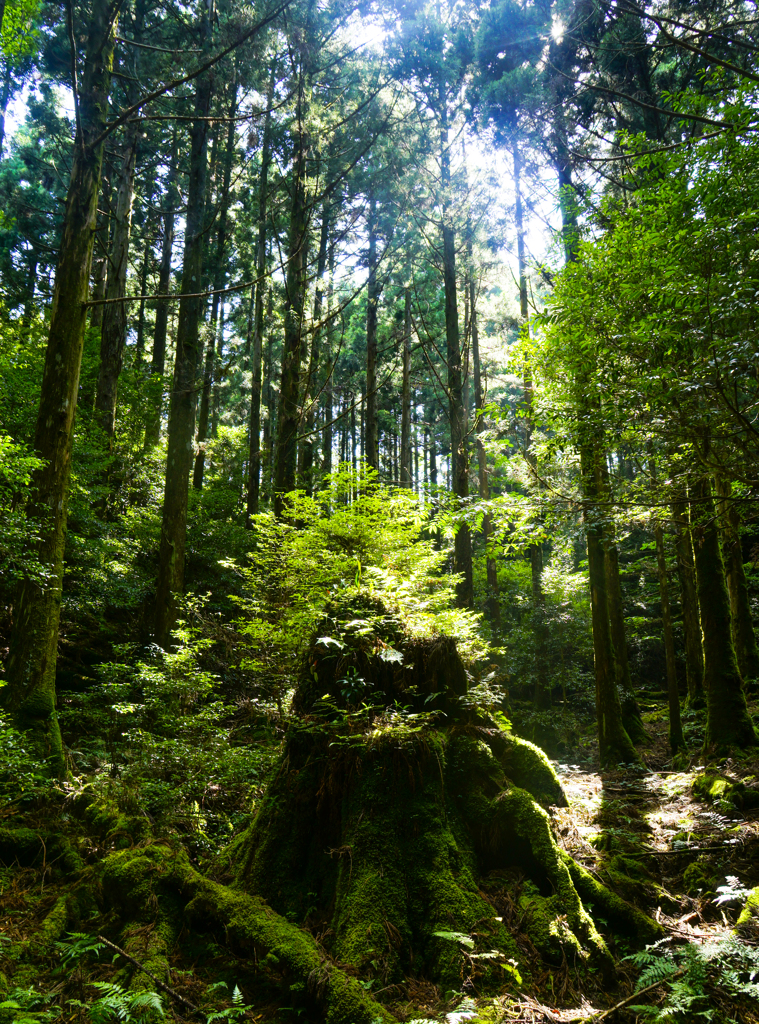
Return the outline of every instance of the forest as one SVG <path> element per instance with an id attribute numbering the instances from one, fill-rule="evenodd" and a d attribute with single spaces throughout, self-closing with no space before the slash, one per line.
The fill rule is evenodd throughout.
<path id="1" fill-rule="evenodd" d="M 747 0 L 0 0 L 0 1024 L 508 1024 L 759 1023 L 759 527 L 759 14 Z"/>

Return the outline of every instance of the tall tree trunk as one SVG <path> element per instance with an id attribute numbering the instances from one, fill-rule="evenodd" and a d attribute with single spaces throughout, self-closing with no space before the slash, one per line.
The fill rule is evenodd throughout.
<path id="1" fill-rule="evenodd" d="M 676 525 L 676 540 L 677 564 L 680 586 L 685 644 L 686 671 L 689 707 L 703 707 L 704 699 L 704 663 L 691 531 L 687 500 L 680 496 L 673 504 L 673 514 Z"/>
<path id="2" fill-rule="evenodd" d="M 658 521 L 654 526 L 659 587 L 662 613 L 662 621 L 666 666 L 669 713 L 669 743 L 672 754 L 685 749 L 680 712 L 680 704 L 677 677 L 674 639 L 673 634 L 663 528 Z"/>
<path id="3" fill-rule="evenodd" d="M 620 696 L 625 729 L 634 744 L 648 743 L 649 739 L 633 689 L 629 665 L 628 651 L 619 565 L 618 546 L 616 540 L 616 527 L 612 514 L 613 496 L 606 454 L 599 450 L 597 455 L 601 476 L 601 495 L 608 510 L 604 527 L 604 541 L 608 607 L 616 683 Z"/>
<path id="4" fill-rule="evenodd" d="M 311 397 L 318 389 L 317 375 L 319 371 L 321 331 L 319 324 L 322 315 L 323 295 L 323 280 L 327 264 L 328 246 L 331 210 L 329 199 L 326 195 L 323 204 L 316 274 L 312 332 L 307 377 L 303 401 L 306 416 L 302 419 L 306 435 L 302 441 L 300 475 L 302 485 L 309 496 L 314 492 L 314 455 L 316 447 L 316 401 Z"/>
<path id="5" fill-rule="evenodd" d="M 744 681 L 759 679 L 759 652 L 754 631 L 747 585 L 743 561 L 740 533 L 741 517 L 735 502 L 731 497 L 731 481 L 720 479 L 718 483 L 718 492 L 721 496 L 723 551 L 725 561 L 726 579 L 730 601 L 732 637 L 735 648 L 739 671 Z"/>
<path id="6" fill-rule="evenodd" d="M 485 421 L 481 411 L 484 407 L 485 401 L 479 345 L 479 332 L 476 305 L 476 287 L 472 273 L 469 284 L 470 294 L 470 324 L 474 385 L 474 399 L 477 428 L 478 481 L 480 498 L 484 501 L 488 500 L 490 495 L 486 453 L 480 435 L 485 428 Z M 486 551 L 486 574 L 488 594 L 488 608 L 491 620 L 497 626 L 500 622 L 500 609 L 499 588 L 496 563 L 490 552 L 493 535 L 492 521 L 488 512 L 483 518 L 482 530 Z M 540 588 L 540 572 L 537 577 Z M 472 254 L 470 245 L 470 264 Z M 533 573 L 533 585 L 535 577 Z"/>
<path id="7" fill-rule="evenodd" d="M 322 460 L 321 472 L 323 478 L 327 478 L 332 472 L 333 424 L 333 378 L 332 355 L 332 321 L 330 317 L 332 308 L 334 289 L 334 275 L 335 241 L 333 236 L 329 246 L 328 255 L 329 269 L 326 302 L 328 321 L 326 329 L 326 361 L 329 377 L 326 383 L 323 396 Z"/>
<path id="8" fill-rule="evenodd" d="M 105 298 L 111 301 L 104 305 L 100 350 L 100 363 L 96 388 L 95 405 L 96 418 L 108 438 L 114 435 L 118 379 L 122 368 L 127 329 L 127 304 L 118 300 L 125 296 L 134 186 L 134 178 L 139 122 L 130 125 L 125 137 L 117 186 L 115 207 L 113 215 L 113 231 Z"/>
<path id="9" fill-rule="evenodd" d="M 544 657 L 547 641 L 545 625 L 545 598 L 542 587 L 543 559 L 542 545 L 534 542 L 529 548 L 531 571 L 532 607 L 535 624 L 536 652 L 536 681 L 534 697 L 535 707 L 545 709 L 551 705 L 551 691 L 546 678 Z M 529 331 L 528 320 L 529 313 L 527 287 L 523 208 L 521 193 L 521 154 L 515 137 L 512 144 L 518 260 L 521 330 Z M 524 377 L 525 427 L 525 455 L 535 490 L 539 489 L 538 467 L 537 460 L 531 448 L 533 429 L 533 409 L 534 393 L 531 366 L 528 359 L 525 364 Z"/>
<path id="10" fill-rule="evenodd" d="M 150 258 L 152 247 L 152 242 L 146 225 L 143 258 L 140 276 L 140 299 L 137 323 L 135 354 L 136 367 L 141 368 L 144 357 L 145 339 L 145 315 L 147 286 L 150 264 Z"/>
<path id="11" fill-rule="evenodd" d="M 368 236 L 368 273 L 367 296 L 366 333 L 367 356 L 366 369 L 365 436 L 366 465 L 372 470 L 379 471 L 379 439 L 377 377 L 377 318 L 378 296 L 377 263 L 376 204 L 373 195 L 370 199 L 367 228 Z"/>
<path id="12" fill-rule="evenodd" d="M 281 516 L 284 508 L 284 496 L 295 488 L 297 464 L 297 436 L 300 419 L 299 382 L 302 357 L 303 320 L 307 283 L 307 250 L 309 223 L 309 209 L 307 201 L 307 177 L 311 143 L 309 119 L 312 83 L 311 72 L 313 37 L 313 1 L 309 6 L 306 25 L 303 30 L 298 79 L 289 234 L 285 286 L 284 334 L 281 367 L 281 381 L 277 420 L 277 432 L 274 473 L 274 508 L 277 516 Z"/>
<path id="13" fill-rule="evenodd" d="M 6 683 L 1 692 L 2 706 L 11 713 L 16 726 L 27 731 L 41 761 L 46 761 L 53 774 L 64 775 L 65 761 L 55 707 L 55 679 L 70 478 L 73 429 L 87 312 L 85 304 L 88 295 L 104 143 L 97 141 L 106 127 L 116 20 L 108 0 L 92 0 L 83 77 L 79 93 L 79 120 L 72 155 L 72 168 L 64 215 L 34 444 L 36 453 L 44 463 L 33 479 L 30 495 L 30 514 L 44 516 L 36 554 L 49 575 L 44 588 L 29 579 L 23 583 L 14 606 L 14 619 L 6 668 Z"/>
<path id="14" fill-rule="evenodd" d="M 209 424 L 211 395 L 217 340 L 217 332 L 222 329 L 219 318 L 219 305 L 215 302 L 210 320 L 206 323 L 204 332 L 206 337 L 202 387 L 200 393 L 200 402 L 198 408 L 194 466 L 192 484 L 194 490 L 202 490 L 205 465 L 205 451 Z"/>
<path id="15" fill-rule="evenodd" d="M 206 445 L 210 415 L 212 438 L 217 434 L 219 375 L 223 352 L 224 324 L 224 307 L 223 298 L 218 292 L 225 287 L 227 278 L 227 229 L 231 179 L 235 149 L 235 116 L 237 111 L 238 89 L 236 76 L 230 84 L 229 120 L 223 160 L 222 181 L 217 196 L 218 208 L 216 246 L 212 276 L 213 290 L 211 323 L 216 330 L 211 330 L 209 338 L 209 351 L 204 373 L 204 382 L 201 397 L 201 411 L 198 418 L 197 447 L 193 476 L 193 488 L 202 490 L 205 467 Z"/>
<path id="16" fill-rule="evenodd" d="M 742 748 L 756 744 L 757 738 L 748 711 L 731 635 L 730 608 L 710 480 L 704 474 L 692 489 L 695 502 L 693 526 L 695 561 L 704 650 L 704 685 L 707 703 L 705 746 L 725 749 L 733 746 Z"/>
<path id="17" fill-rule="evenodd" d="M 273 385 L 274 363 L 274 333 L 269 331 L 264 364 L 264 387 L 263 392 L 266 403 L 266 416 L 263 423 L 262 432 L 262 454 L 263 460 L 262 467 L 265 471 L 264 479 L 266 496 L 272 498 L 272 491 L 274 460 L 274 441 L 276 430 L 276 397 Z M 273 290 L 270 286 L 267 295 L 267 320 L 271 321 L 273 313 Z"/>
<path id="18" fill-rule="evenodd" d="M 446 348 L 451 446 L 451 489 L 462 506 L 468 496 L 468 454 L 466 448 L 466 414 L 464 408 L 460 337 L 457 300 L 455 232 L 453 227 L 449 193 L 451 181 L 447 102 L 444 84 L 441 80 L 439 91 L 440 157 L 441 167 L 442 207 L 443 270 L 445 301 Z M 457 528 L 454 543 L 454 570 L 462 576 L 456 588 L 458 607 L 471 607 L 473 603 L 473 581 L 471 537 L 468 525 L 463 522 Z"/>
<path id="19" fill-rule="evenodd" d="M 411 288 L 407 285 L 404 289 L 404 322 L 402 376 L 401 448 L 401 459 L 400 486 L 409 488 L 413 486 L 411 450 L 411 398 L 410 375 L 411 351 Z"/>
<path id="20" fill-rule="evenodd" d="M 607 583 L 603 537 L 604 532 L 602 511 L 599 504 L 600 490 L 600 473 L 597 450 L 583 438 L 580 447 L 582 484 L 588 556 L 595 676 L 597 722 L 601 765 L 638 762 L 639 757 L 624 727 L 621 706 L 615 678 L 611 635 L 608 616 Z"/>
<path id="21" fill-rule="evenodd" d="M 627 663 L 621 602 L 618 571 L 609 570 L 609 559 L 604 541 L 606 512 L 602 507 L 609 500 L 608 473 L 605 456 L 600 449 L 591 412 L 594 397 L 589 391 L 591 383 L 577 380 L 579 433 L 578 440 L 588 549 L 599 747 L 602 763 L 639 761 L 639 757 L 625 728 L 617 681 Z M 579 236 L 572 182 L 572 168 L 562 108 L 557 106 L 554 124 L 554 139 L 562 221 L 562 237 L 566 263 L 572 263 L 578 256 Z M 614 619 L 620 653 L 615 660 L 609 612 L 608 585 L 609 575 L 612 579 L 616 609 Z"/>
<path id="22" fill-rule="evenodd" d="M 28 328 L 33 316 L 34 310 L 34 305 L 35 289 L 37 277 L 38 259 L 37 250 L 33 248 L 29 258 L 27 278 L 25 289 L 26 295 L 22 319 L 22 323 L 23 327 Z M 22 342 L 26 340 L 25 334 L 22 332 L 21 338 Z"/>
<path id="23" fill-rule="evenodd" d="M 419 433 L 419 422 L 418 403 L 419 397 L 415 388 L 414 395 L 413 428 L 413 488 L 418 496 L 420 492 L 420 456 Z"/>
<path id="24" fill-rule="evenodd" d="M 149 391 L 149 410 L 146 423 L 145 440 L 146 449 L 158 445 L 160 430 L 169 310 L 169 302 L 165 301 L 157 301 L 151 364 Z M 175 121 L 173 130 L 171 152 L 163 216 L 164 224 L 158 287 L 158 294 L 163 295 L 168 294 L 171 280 L 171 267 L 174 237 L 175 213 L 178 201 L 176 188 L 178 135 Z"/>
<path id="25" fill-rule="evenodd" d="M 177 328 L 176 349 L 168 425 L 168 445 L 155 610 L 156 638 L 161 646 L 168 647 L 178 612 L 178 600 L 183 590 L 189 479 L 191 470 L 197 394 L 196 380 L 201 349 L 200 325 L 204 299 L 190 296 L 199 291 L 203 271 L 204 219 L 206 198 L 208 118 L 213 84 L 212 75 L 207 73 L 197 79 L 191 137 L 190 162 L 181 293 Z M 204 51 L 209 47 L 211 30 L 208 17 L 204 15 Z"/>
<path id="26" fill-rule="evenodd" d="M 271 160 L 271 110 L 273 99 L 276 71 L 276 61 L 272 59 L 267 95 L 266 111 L 262 143 L 258 195 L 258 215 L 256 256 L 255 265 L 256 273 L 253 331 L 251 378 L 251 405 L 249 429 L 249 453 L 246 498 L 246 525 L 250 528 L 253 515 L 257 514 L 259 508 L 261 465 L 260 437 L 261 433 L 261 400 L 264 322 L 264 300 L 268 283 L 264 278 L 266 271 L 266 234 L 268 199 L 268 176 Z"/>
<path id="27" fill-rule="evenodd" d="M 135 169 L 141 122 L 136 118 L 127 123 L 121 154 L 121 161 L 116 188 L 116 201 L 113 215 L 112 238 L 105 299 L 112 300 L 105 305 L 101 335 L 100 360 L 95 399 L 95 418 L 109 439 L 114 437 L 118 380 L 121 372 L 127 332 L 127 304 L 119 300 L 125 297 L 134 192 Z M 136 40 L 141 40 L 145 9 L 144 0 L 137 0 L 132 33 Z M 136 101 L 137 95 L 136 83 L 130 82 L 128 105 Z"/>

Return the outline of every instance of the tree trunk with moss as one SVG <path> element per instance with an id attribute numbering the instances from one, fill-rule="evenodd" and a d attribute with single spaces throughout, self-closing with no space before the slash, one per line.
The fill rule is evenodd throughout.
<path id="1" fill-rule="evenodd" d="M 160 438 L 161 415 L 163 400 L 163 380 L 165 368 L 169 311 L 170 307 L 168 301 L 162 300 L 156 303 L 156 309 L 149 383 L 149 407 L 146 419 L 145 436 L 146 450 L 157 445 Z M 163 214 L 163 233 L 158 288 L 158 295 L 168 294 L 170 287 L 175 221 L 175 209 L 178 204 L 176 180 L 177 176 L 177 128 L 175 123 L 173 130 L 171 151 Z"/>
<path id="2" fill-rule="evenodd" d="M 662 617 L 663 636 L 665 651 L 669 715 L 669 738 L 670 748 L 673 754 L 685 749 L 680 712 L 680 706 L 671 611 L 669 597 L 669 585 L 664 540 L 664 533 L 661 524 L 657 522 L 654 527 L 658 576 Z"/>
<path id="3" fill-rule="evenodd" d="M 251 396 L 250 413 L 248 475 L 246 489 L 246 527 L 251 528 L 253 516 L 258 513 L 259 505 L 261 474 L 261 410 L 264 322 L 264 298 L 269 284 L 265 281 L 268 195 L 268 175 L 271 162 L 271 109 L 273 100 L 276 70 L 276 61 L 272 60 L 267 93 L 267 100 L 262 142 L 258 190 L 258 213 L 256 251 L 255 257 L 256 279 L 251 298 L 253 306 L 252 329 Z"/>
<path id="4" fill-rule="evenodd" d="M 608 612 L 616 682 L 619 693 L 625 730 L 635 745 L 649 742 L 631 680 L 619 565 L 619 555 L 612 509 L 613 495 L 606 453 L 600 451 L 597 456 L 600 473 L 601 492 L 608 511 L 604 525 L 604 549 Z"/>
<path id="5" fill-rule="evenodd" d="M 108 0 L 95 0 L 89 17 L 89 33 L 79 96 L 79 120 L 73 149 L 71 176 L 66 200 L 34 443 L 35 452 L 45 462 L 34 478 L 29 502 L 35 516 L 45 517 L 37 552 L 39 560 L 50 574 L 45 586 L 26 580 L 14 605 L 14 620 L 2 699 L 18 726 L 27 730 L 42 759 L 49 759 L 50 770 L 61 775 L 66 770 L 56 712 L 55 679 L 71 467 L 73 431 L 87 313 L 88 295 L 104 143 L 100 138 L 106 126 L 116 24 Z"/>
<path id="6" fill-rule="evenodd" d="M 115 430 L 118 381 L 122 370 L 127 333 L 127 305 L 122 300 L 126 294 L 136 162 L 141 123 L 139 119 L 135 118 L 127 124 L 121 149 L 121 163 L 116 184 L 116 200 L 113 212 L 112 241 L 109 257 L 105 298 L 111 301 L 105 303 L 101 333 L 100 359 L 95 398 L 95 417 L 110 442 Z M 139 45 L 141 39 L 145 13 L 145 0 L 137 0 L 130 33 Z M 138 98 L 137 82 L 131 81 L 126 104 L 131 106 Z M 139 48 L 135 47 L 133 58 L 139 68 Z"/>
<path id="7" fill-rule="evenodd" d="M 201 350 L 200 328 L 203 300 L 198 294 L 201 286 L 205 237 L 204 213 L 206 192 L 208 118 L 213 82 L 211 75 L 207 72 L 197 80 L 194 109 L 195 118 L 191 130 L 190 168 L 185 231 L 185 243 L 173 379 L 168 428 L 168 445 L 156 595 L 155 630 L 158 643 L 165 647 L 169 645 L 178 610 L 178 598 L 183 592 L 189 481 L 193 460 L 193 442 L 197 396 L 197 379 Z M 208 19 L 204 17 L 204 37 L 208 46 L 210 34 Z"/>
<path id="8" fill-rule="evenodd" d="M 599 503 L 601 476 L 599 461 L 602 456 L 590 438 L 580 448 L 583 498 L 585 502 L 584 514 L 587 542 L 596 691 L 596 705 L 600 760 L 602 765 L 637 762 L 639 758 L 634 746 L 624 727 L 621 704 L 617 685 L 608 609 L 606 563 L 604 547 L 604 512 Z"/>
<path id="9" fill-rule="evenodd" d="M 744 681 L 759 679 L 759 651 L 754 630 L 747 584 L 744 568 L 740 533 L 741 516 L 732 494 L 731 482 L 723 479 L 718 481 L 718 492 L 721 497 L 723 548 L 728 590 L 730 601 L 732 634 L 739 670 Z"/>
<path id="10" fill-rule="evenodd" d="M 757 744 L 757 737 L 748 711 L 731 635 L 730 607 L 710 479 L 703 475 L 694 487 L 693 529 L 695 560 L 704 654 L 704 687 L 706 692 L 707 716 L 705 747 L 728 748 L 743 748 Z"/>
<path id="11" fill-rule="evenodd" d="M 307 287 L 307 251 L 310 220 L 310 211 L 307 199 L 307 178 L 311 147 L 310 111 L 312 84 L 313 7 L 310 3 L 305 26 L 302 30 L 302 41 L 297 80 L 297 98 L 293 145 L 293 172 L 292 176 L 289 232 L 285 278 L 284 335 L 281 365 L 281 378 L 277 417 L 277 433 L 274 460 L 274 509 L 278 516 L 283 513 L 285 495 L 296 487 L 297 453 L 297 438 L 300 419 L 299 392 L 303 342 L 303 320 Z"/>
<path id="12" fill-rule="evenodd" d="M 68 800 L 59 833 L 0 827 L 0 860 L 55 865 L 68 884 L 33 938 L 50 944 L 70 929 L 102 936 L 132 957 L 120 978 L 133 990 L 150 985 L 134 971 L 141 964 L 154 978 L 190 995 L 207 1015 L 209 965 L 234 962 L 235 977 L 259 1009 L 287 1006 L 317 1024 L 389 1024 L 411 1018 L 421 990 L 426 1003 L 449 991 L 501 997 L 545 983 L 547 971 L 560 970 L 564 979 L 594 998 L 614 981 L 615 962 L 593 919 L 596 913 L 610 933 L 649 943 L 663 936 L 663 928 L 602 885 L 558 845 L 546 807 L 568 805 L 550 762 L 539 749 L 505 731 L 471 703 L 465 670 L 452 637 L 415 637 L 389 608 L 361 590 L 329 606 L 306 652 L 281 752 L 249 827 L 208 863 L 209 878 L 194 865 L 175 834 L 166 842 L 151 833 L 151 821 L 127 796 L 128 810 L 85 791 Z M 197 965 L 191 989 L 171 978 L 170 970 Z"/>
<path id="13" fill-rule="evenodd" d="M 694 707 L 704 706 L 704 662 L 691 529 L 688 506 L 688 502 L 682 497 L 673 502 L 673 514 L 676 526 L 676 540 L 677 564 L 680 586 L 685 646 L 686 673 L 689 706 Z"/>

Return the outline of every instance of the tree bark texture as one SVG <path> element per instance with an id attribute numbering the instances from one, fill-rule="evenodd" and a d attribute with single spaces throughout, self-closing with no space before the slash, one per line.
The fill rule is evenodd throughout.
<path id="1" fill-rule="evenodd" d="M 690 706 L 702 706 L 704 701 L 704 663 L 699 609 L 696 582 L 693 548 L 687 499 L 680 498 L 673 503 L 673 514 L 676 525 L 676 540 L 677 564 L 680 587 L 684 634 L 688 702 Z"/>
<path id="2" fill-rule="evenodd" d="M 704 687 L 706 692 L 707 716 L 705 746 L 723 749 L 735 746 L 741 748 L 756 744 L 757 738 L 748 711 L 731 635 L 730 607 L 710 479 L 703 475 L 692 489 L 695 502 L 693 529 L 695 561 L 704 651 Z"/>
<path id="3" fill-rule="evenodd" d="M 310 216 L 307 198 L 307 178 L 311 144 L 309 119 L 312 83 L 311 77 L 312 13 L 310 9 L 304 32 L 300 60 L 295 128 L 289 233 L 285 279 L 284 335 L 281 365 L 281 382 L 277 418 L 277 432 L 274 473 L 274 507 L 277 517 L 283 513 L 284 496 L 295 488 L 297 465 L 297 437 L 300 420 L 299 389 L 303 341 L 303 320 L 307 283 L 307 249 Z"/>
<path id="4" fill-rule="evenodd" d="M 261 468 L 261 399 L 264 325 L 264 300 L 268 284 L 264 279 L 266 268 L 266 250 L 268 195 L 268 177 L 271 160 L 271 111 L 276 73 L 276 62 L 272 61 L 267 92 L 267 112 L 265 116 L 262 143 L 258 193 L 258 212 L 256 258 L 255 264 L 256 274 L 253 325 L 251 377 L 251 404 L 250 413 L 248 475 L 246 493 L 246 525 L 250 528 L 252 515 L 257 514 L 259 508 Z"/>
<path id="5" fill-rule="evenodd" d="M 657 568 L 662 616 L 663 637 L 665 650 L 669 715 L 669 738 L 670 748 L 673 754 L 685 749 L 680 712 L 680 704 L 677 677 L 675 651 L 669 595 L 669 589 L 663 527 L 658 522 L 653 526 L 656 546 Z"/>
<path id="6" fill-rule="evenodd" d="M 377 267 L 376 202 L 373 196 L 370 200 L 367 228 L 368 236 L 368 273 L 367 296 L 366 333 L 367 356 L 366 371 L 365 433 L 365 454 L 367 466 L 372 470 L 379 471 L 379 436 L 377 380 L 377 318 L 378 296 Z"/>
<path id="7" fill-rule="evenodd" d="M 181 295 L 178 319 L 175 358 L 168 426 L 168 444 L 155 611 L 156 636 L 158 643 L 165 647 L 169 645 L 178 610 L 178 599 L 183 591 L 189 480 L 193 459 L 193 442 L 197 396 L 197 375 L 202 348 L 200 332 L 203 298 L 190 296 L 202 287 L 207 160 L 208 116 L 213 85 L 213 78 L 207 73 L 197 80 L 194 108 L 195 118 L 191 130 L 191 145 Z M 211 35 L 209 25 L 204 35 Z"/>
<path id="8" fill-rule="evenodd" d="M 88 295 L 104 143 L 95 144 L 106 126 L 115 30 L 108 0 L 94 0 L 91 10 L 83 76 L 79 94 L 79 124 L 73 149 L 71 175 L 66 201 L 35 434 L 34 449 L 45 465 L 34 476 L 30 498 L 30 511 L 45 518 L 38 550 L 39 561 L 50 571 L 45 587 L 28 580 L 23 583 L 14 608 L 14 618 L 2 700 L 18 727 L 27 730 L 42 760 L 47 758 L 52 772 L 63 774 L 65 767 L 61 738 L 55 712 L 55 677 L 71 466 L 72 439 L 87 313 L 85 304 Z"/>
<path id="9" fill-rule="evenodd" d="M 127 332 L 127 303 L 118 300 L 125 297 L 130 242 L 136 161 L 141 122 L 135 119 L 127 123 L 121 153 L 121 161 L 116 184 L 116 197 L 112 220 L 112 240 L 108 264 L 106 299 L 111 300 L 104 308 L 100 348 L 100 360 L 95 399 L 95 417 L 109 440 L 113 437 L 115 426 L 118 381 L 122 368 Z M 137 0 L 132 33 L 136 40 L 141 40 L 144 15 L 144 0 Z M 137 98 L 136 83 L 131 82 L 127 101 L 130 106 Z"/>
<path id="10" fill-rule="evenodd" d="M 723 552 L 730 603 L 732 635 L 740 674 L 744 681 L 759 679 L 759 651 L 754 630 L 747 584 L 744 568 L 740 533 L 741 517 L 735 502 L 731 497 L 732 487 L 728 480 L 719 480 L 718 491 L 721 497 Z"/>
<path id="11" fill-rule="evenodd" d="M 150 392 L 150 400 L 145 435 L 145 448 L 155 447 L 159 442 L 162 406 L 169 310 L 169 302 L 160 300 L 156 305 L 156 311 L 151 365 Z M 178 202 L 176 182 L 177 176 L 177 148 L 178 144 L 177 125 L 175 121 L 173 131 L 170 163 L 164 200 L 165 207 L 163 217 L 164 222 L 158 288 L 158 294 L 168 294 L 171 280 L 171 269 L 175 224 L 175 213 Z"/>
<path id="12" fill-rule="evenodd" d="M 599 507 L 600 475 L 597 451 L 588 439 L 580 447 L 583 496 L 585 503 L 584 513 L 587 541 L 594 657 L 597 720 L 599 743 L 599 756 L 602 765 L 637 762 L 639 758 L 623 724 L 621 704 L 617 687 L 608 612 L 607 587 L 602 511 Z"/>

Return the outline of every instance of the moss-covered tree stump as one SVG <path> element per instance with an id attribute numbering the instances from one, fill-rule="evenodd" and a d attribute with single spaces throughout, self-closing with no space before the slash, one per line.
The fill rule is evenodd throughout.
<path id="1" fill-rule="evenodd" d="M 282 761 L 251 827 L 230 852 L 239 886 L 264 898 L 280 915 L 313 931 L 333 958 L 380 990 L 391 990 L 409 977 L 425 978 L 447 990 L 473 984 L 479 991 L 518 987 L 532 972 L 524 948 L 534 948 L 550 963 L 575 962 L 612 970 L 611 959 L 582 898 L 604 907 L 604 916 L 651 940 L 657 927 L 600 886 L 556 845 L 545 806 L 566 803 L 561 785 L 542 751 L 506 732 L 466 701 L 466 672 L 450 638 L 409 639 L 381 609 L 369 608 L 349 619 L 327 619 L 310 647 L 295 700 L 301 718 L 289 730 Z M 508 909 L 517 906 L 519 922 L 509 921 Z M 526 933 L 532 944 L 518 941 Z"/>

